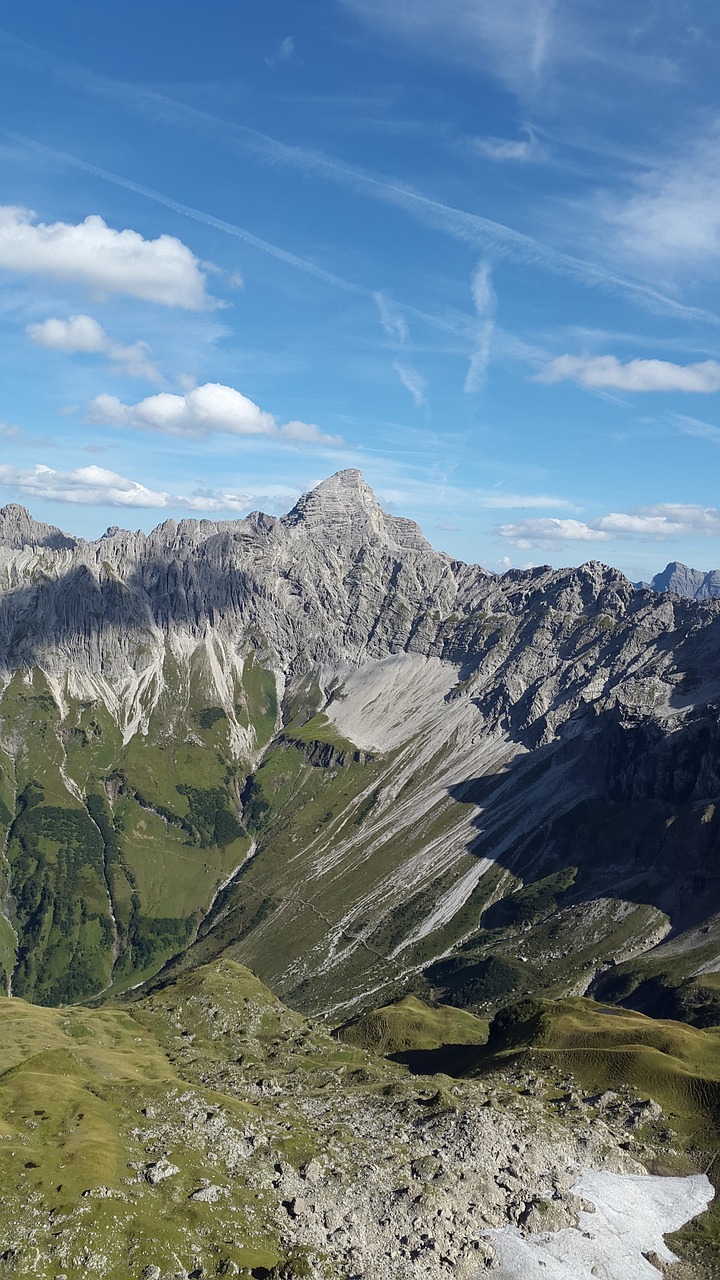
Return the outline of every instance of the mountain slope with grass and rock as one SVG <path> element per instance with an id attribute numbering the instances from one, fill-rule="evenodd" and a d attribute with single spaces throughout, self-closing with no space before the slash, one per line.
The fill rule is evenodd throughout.
<path id="1" fill-rule="evenodd" d="M 281 519 L 256 513 L 241 521 L 168 521 L 149 535 L 112 529 L 95 542 L 74 538 L 11 505 L 0 512 L 0 967 L 5 997 L 0 1000 L 1 1277 L 173 1280 L 231 1274 L 287 1280 L 311 1278 L 519 1280 L 542 1262 L 548 1280 L 634 1277 L 717 1275 L 718 1231 L 711 1181 L 718 1144 L 720 681 L 720 603 L 639 589 L 604 564 L 491 573 L 434 551 L 415 524 L 385 513 L 357 470 L 326 479 Z M 616 1205 L 633 1196 L 635 1232 L 624 1236 Z M 683 1226 L 672 1250 L 663 1237 Z"/>
<path id="2" fill-rule="evenodd" d="M 256 970 L 279 994 L 308 1011 L 346 1013 L 407 994 L 432 994 L 482 1015 L 515 991 L 554 996 L 601 986 L 625 1000 L 657 971 L 668 990 L 696 983 L 684 1008 L 712 1006 L 720 942 L 716 851 L 720 605 L 636 590 L 619 572 L 594 562 L 569 570 L 536 569 L 495 575 L 432 550 L 414 523 L 385 514 L 358 471 L 344 471 L 322 483 L 280 519 L 256 513 L 239 522 L 169 521 L 148 535 L 113 529 L 95 543 L 72 538 L 13 507 L 3 508 L 0 532 L 0 817 L 4 850 L 0 960 L 8 990 L 48 1005 L 126 990 L 173 962 L 190 966 L 226 952 Z M 639 975 L 612 985 L 618 962 Z"/>

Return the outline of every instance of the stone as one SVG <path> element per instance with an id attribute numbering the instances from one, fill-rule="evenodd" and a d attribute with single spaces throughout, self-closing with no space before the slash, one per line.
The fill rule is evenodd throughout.
<path id="1" fill-rule="evenodd" d="M 189 1199 L 196 1202 L 215 1203 L 228 1194 L 226 1189 L 214 1184 L 209 1185 L 198 1188 L 189 1195 Z"/>
<path id="2" fill-rule="evenodd" d="M 156 1185 L 162 1181 L 176 1175 L 180 1172 L 179 1167 L 172 1164 L 167 1158 L 163 1157 L 145 1166 L 145 1179 L 151 1184 Z"/>

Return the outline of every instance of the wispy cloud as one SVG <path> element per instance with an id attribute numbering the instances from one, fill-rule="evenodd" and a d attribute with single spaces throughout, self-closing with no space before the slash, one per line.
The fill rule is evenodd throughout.
<path id="1" fill-rule="evenodd" d="M 59 222 L 52 224 L 38 223 L 32 211 L 14 206 L 0 206 L 0 269 L 30 273 L 80 285 L 92 293 L 110 292 L 123 294 L 173 307 L 199 310 L 212 305 L 206 291 L 206 281 L 198 261 L 188 247 L 175 237 L 164 234 L 151 242 L 132 229 L 114 230 L 95 214 L 76 225 Z"/>
<path id="2" fill-rule="evenodd" d="M 403 358 L 393 360 L 392 366 L 401 383 L 410 394 L 416 407 L 421 407 L 426 404 L 427 383 L 425 378 L 414 366 L 405 355 L 409 339 L 409 328 L 403 311 L 396 303 L 381 292 L 376 292 L 374 296 L 381 325 L 387 337 Z"/>
<path id="3" fill-rule="evenodd" d="M 633 18 L 607 12 L 608 5 L 562 5 L 552 0 L 506 0 L 500 5 L 484 0 L 448 0 L 441 6 L 433 0 L 395 0 L 391 5 L 382 0 L 338 0 L 342 5 L 371 27 L 413 47 L 435 60 L 450 60 L 491 74 L 522 99 L 536 96 L 550 83 L 554 86 L 564 73 L 606 68 L 612 73 L 619 71 L 636 80 L 676 82 L 680 73 L 675 61 L 664 53 L 646 52 L 636 38 L 639 34 Z"/>
<path id="4" fill-rule="evenodd" d="M 278 63 L 282 63 L 290 61 L 293 57 L 295 50 L 295 38 L 292 36 L 287 36 L 281 42 L 275 54 L 264 59 L 267 66 L 272 68 Z"/>
<path id="5" fill-rule="evenodd" d="M 218 218 L 207 212 L 184 204 L 163 193 L 69 154 L 50 147 L 37 140 L 0 128 L 0 133 L 60 163 L 76 168 L 111 184 L 129 190 L 195 221 L 238 239 L 331 287 L 378 304 L 378 291 L 367 287 L 328 271 L 319 265 L 260 237 L 240 226 Z M 431 328 L 441 332 L 467 338 L 471 334 L 472 318 L 457 314 L 446 316 L 429 313 L 404 302 L 393 300 L 391 305 L 395 311 L 417 319 Z"/>
<path id="6" fill-rule="evenodd" d="M 472 280 L 472 294 L 475 307 L 480 323 L 478 328 L 476 346 L 471 358 L 464 385 L 464 391 L 470 393 L 477 392 L 485 382 L 495 329 L 495 320 L 497 308 L 497 298 L 492 282 L 491 264 L 487 261 L 482 261 L 477 267 Z"/>
<path id="7" fill-rule="evenodd" d="M 628 259 L 661 268 L 665 274 L 694 267 L 705 275 L 709 270 L 716 272 L 720 264 L 720 118 L 703 136 L 687 139 L 675 157 L 668 156 L 666 147 L 653 169 L 639 176 L 631 193 L 618 196 L 603 195 L 601 206 L 604 219 L 617 232 L 612 246 Z"/>
<path id="8" fill-rule="evenodd" d="M 50 318 L 43 322 L 29 325 L 25 331 L 34 343 L 48 349 L 68 354 L 80 353 L 91 354 L 103 354 L 109 357 L 120 370 L 130 376 L 157 383 L 163 382 L 162 375 L 150 359 L 151 349 L 147 343 L 140 341 L 127 345 L 119 343 L 110 337 L 93 317 L 82 314 L 75 314 L 66 319 Z"/>
<path id="9" fill-rule="evenodd" d="M 483 508 L 491 510 L 510 510 L 577 509 L 571 501 L 547 494 L 538 493 L 522 494 L 505 490 L 499 487 L 489 489 L 482 489 L 476 490 L 474 495 L 477 506 Z"/>
<path id="10" fill-rule="evenodd" d="M 633 392 L 669 392 L 712 393 L 720 390 L 720 362 L 712 360 L 686 365 L 655 359 L 635 359 L 623 364 L 614 356 L 574 356 L 567 354 L 553 360 L 535 376 L 535 381 L 549 383 L 571 380 L 592 389 L 614 389 Z"/>
<path id="11" fill-rule="evenodd" d="M 279 426 L 272 415 L 262 410 L 252 401 L 234 388 L 209 382 L 182 395 L 163 393 L 151 396 L 133 405 L 124 404 L 117 397 L 105 394 L 96 397 L 89 406 L 88 421 L 120 428 L 131 428 L 143 431 L 155 431 L 174 436 L 202 438 L 217 433 L 239 437 L 260 436 L 284 442 L 337 445 L 343 444 L 340 437 L 326 434 L 313 424 L 295 421 Z"/>
<path id="12" fill-rule="evenodd" d="M 400 308 L 380 291 L 376 291 L 373 296 L 377 306 L 381 325 L 387 336 L 400 347 L 404 347 L 409 337 L 408 326 L 405 317 Z"/>
<path id="13" fill-rule="evenodd" d="M 426 397 L 427 383 L 424 377 L 413 366 L 395 359 L 392 365 L 402 384 L 409 392 L 416 407 L 420 407 L 426 403 Z"/>
<path id="14" fill-rule="evenodd" d="M 515 91 L 525 94 L 539 79 L 551 54 L 554 32 L 554 0 L 504 0 L 503 5 L 479 3 L 475 0 L 448 0 L 440 7 L 432 0 L 395 0 L 391 5 L 379 0 L 341 0 L 345 7 L 366 22 L 402 40 L 451 58 L 490 68 L 497 77 Z"/>
<path id="15" fill-rule="evenodd" d="M 366 196 L 402 209 L 421 223 L 474 247 L 551 273 L 580 281 L 585 286 L 622 297 L 647 311 L 720 325 L 720 316 L 686 305 L 650 286 L 617 274 L 611 269 L 564 252 L 504 224 L 430 198 L 405 185 L 335 159 L 320 152 L 290 145 L 250 127 L 230 123 L 199 109 L 138 86 L 100 76 L 4 35 L 5 46 L 18 58 L 28 60 L 75 88 L 120 102 L 146 116 L 195 131 L 199 130 L 231 149 L 238 149 L 265 161 L 316 174 Z M 543 15 L 551 12 L 551 0 L 513 0 L 524 13 L 538 10 L 530 48 L 543 48 Z M 519 15 L 511 16 L 512 3 L 498 20 L 517 41 Z M 64 160 L 116 182 L 115 175 L 65 156 Z M 199 212 L 152 193 L 168 206 L 195 218 Z M 149 190 L 124 179 L 118 183 L 148 196 Z M 230 224 L 202 216 L 197 219 L 227 230 Z M 455 0 L 469 14 L 478 8 L 468 0 Z M 5 136 L 33 145 L 32 141 L 5 129 Z M 430 13 L 431 0 L 422 0 L 421 9 Z M 241 232 L 241 238 L 261 244 L 257 238 Z M 331 274 L 319 270 L 313 273 L 329 279 Z M 290 258 L 281 251 L 275 256 Z M 405 4 L 397 10 L 407 13 Z M 396 6 L 385 6 L 390 13 Z"/>
<path id="16" fill-rule="evenodd" d="M 523 138 L 517 139 L 500 138 L 491 135 L 468 138 L 464 140 L 467 149 L 490 160 L 502 162 L 539 163 L 547 158 L 547 150 L 539 141 L 535 132 L 526 126 L 522 131 L 527 135 Z"/>
<path id="17" fill-rule="evenodd" d="M 720 426 L 685 415 L 675 413 L 670 415 L 672 421 L 678 430 L 685 435 L 709 440 L 716 445 L 720 445 Z"/>

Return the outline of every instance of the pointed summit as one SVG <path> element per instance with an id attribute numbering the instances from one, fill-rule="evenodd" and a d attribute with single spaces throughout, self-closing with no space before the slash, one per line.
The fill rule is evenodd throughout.
<path id="1" fill-rule="evenodd" d="M 382 541 L 408 548 L 431 550 L 416 522 L 385 514 L 373 490 L 366 482 L 360 470 L 351 468 L 337 472 L 303 495 L 295 506 L 281 521 L 287 527 L 323 528 L 338 543 L 350 545 L 359 538 L 374 534 Z"/>
<path id="2" fill-rule="evenodd" d="M 72 549 L 77 546 L 79 540 L 67 535 L 55 526 L 35 521 L 24 506 L 12 503 L 0 508 L 0 545 L 15 550 L 20 550 L 26 547 L 35 548 L 47 547 L 55 550 Z"/>
<path id="3" fill-rule="evenodd" d="M 347 469 L 338 472 L 324 480 L 314 488 L 303 494 L 295 506 L 284 519 L 289 524 L 331 516 L 338 513 L 350 514 L 375 512 L 382 515 L 382 510 L 371 488 L 367 485 L 359 469 Z"/>

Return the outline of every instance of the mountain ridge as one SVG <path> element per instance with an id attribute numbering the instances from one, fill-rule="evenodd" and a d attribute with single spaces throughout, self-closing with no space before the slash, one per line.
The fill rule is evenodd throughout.
<path id="1" fill-rule="evenodd" d="M 720 678 L 720 605 L 638 590 L 618 571 L 593 560 L 575 569 L 510 570 L 501 577 L 433 550 L 414 524 L 386 514 L 358 471 L 326 479 L 283 518 L 254 513 L 241 522 L 166 521 L 149 535 L 111 530 L 98 541 L 52 546 L 53 527 L 29 525 L 17 507 L 0 520 L 11 544 L 0 547 L 0 813 L 4 846 L 0 963 L 17 993 L 50 1003 L 133 986 L 172 960 L 193 965 L 226 950 L 301 1008 L 355 1010 L 373 988 L 387 998 L 431 990 L 491 1010 L 496 987 L 519 982 L 517 912 L 493 930 L 493 906 L 523 892 L 525 969 L 543 993 L 585 989 L 612 960 L 652 952 L 677 930 L 694 929 L 712 916 L 715 814 L 703 816 L 720 790 L 714 759 Z M 697 882 L 695 910 L 683 896 L 676 863 L 681 835 Z M 555 921 L 577 940 L 578 964 L 567 964 L 551 937 Z M 616 843 L 634 829 L 634 855 L 617 862 Z M 713 933 L 696 965 L 694 951 L 679 980 L 705 965 Z M 591 942 L 581 920 L 590 909 L 598 920 Z"/>

